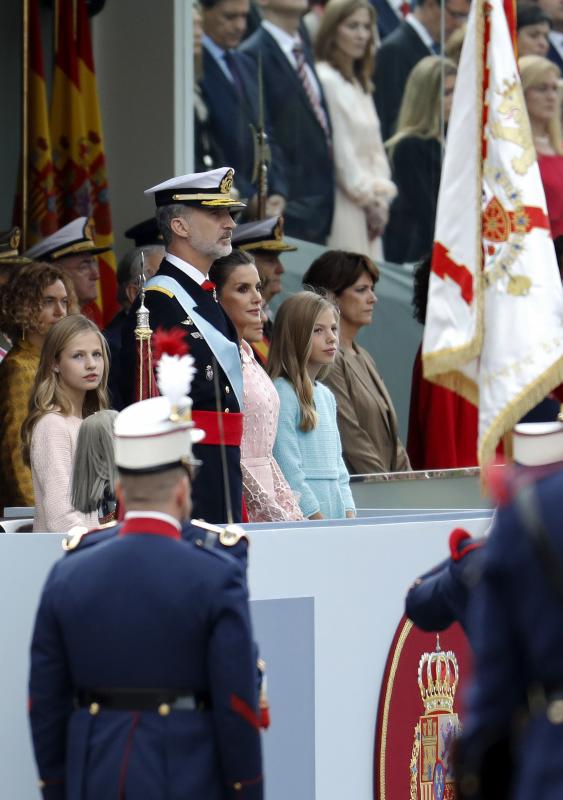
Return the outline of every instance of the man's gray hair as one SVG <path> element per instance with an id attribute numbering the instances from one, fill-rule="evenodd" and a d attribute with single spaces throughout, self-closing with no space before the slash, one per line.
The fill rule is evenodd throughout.
<path id="1" fill-rule="evenodd" d="M 174 204 L 157 207 L 155 214 L 158 227 L 164 241 L 165 247 L 171 243 L 172 239 L 171 221 L 175 218 L 181 217 L 188 218 L 191 214 L 192 208 L 182 204 Z"/>
<path id="2" fill-rule="evenodd" d="M 113 425 L 118 412 L 109 408 L 95 413 L 85 418 L 81 424 L 77 440 L 71 487 L 71 501 L 74 508 L 85 514 L 97 511 L 99 505 L 104 496 L 114 496 L 117 477 L 114 448 Z"/>
<path id="3" fill-rule="evenodd" d="M 125 306 L 129 303 L 125 288 L 132 282 L 139 282 L 142 269 L 142 254 L 146 256 L 156 252 L 161 252 L 163 245 L 157 244 L 152 244 L 141 247 L 134 248 L 126 253 L 120 261 L 117 270 L 117 301 L 121 306 Z"/>

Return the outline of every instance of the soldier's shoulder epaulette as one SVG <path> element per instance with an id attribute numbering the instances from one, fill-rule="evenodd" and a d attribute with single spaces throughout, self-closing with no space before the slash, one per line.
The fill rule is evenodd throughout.
<path id="1" fill-rule="evenodd" d="M 236 546 L 239 542 L 243 541 L 248 544 L 249 540 L 247 535 L 243 528 L 236 524 L 232 524 L 222 527 L 197 519 L 191 519 L 191 525 L 200 529 L 206 533 L 208 540 L 212 543 L 211 546 L 215 546 L 217 542 L 223 547 L 229 548 Z"/>
<path id="2" fill-rule="evenodd" d="M 237 525 L 222 527 L 200 520 L 193 519 L 189 524 L 185 524 L 182 528 L 182 538 L 197 547 L 229 559 L 234 558 L 246 565 L 248 554 L 248 538 L 244 530 Z"/>
<path id="3" fill-rule="evenodd" d="M 114 538 L 120 529 L 120 524 L 112 521 L 93 529 L 88 529 L 78 526 L 70 530 L 63 539 L 61 544 L 63 550 L 67 553 L 72 553 Z"/>

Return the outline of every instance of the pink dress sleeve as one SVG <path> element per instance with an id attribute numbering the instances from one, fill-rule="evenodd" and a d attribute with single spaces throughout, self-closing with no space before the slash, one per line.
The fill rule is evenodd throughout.
<path id="1" fill-rule="evenodd" d="M 48 413 L 39 420 L 33 431 L 31 445 L 31 465 L 35 497 L 35 508 L 34 531 L 53 532 L 63 533 L 78 525 L 90 528 L 97 526 L 97 518 L 96 514 L 84 515 L 72 508 L 70 496 L 70 489 L 74 451 L 81 420 L 74 418 L 67 418 L 57 413 Z"/>

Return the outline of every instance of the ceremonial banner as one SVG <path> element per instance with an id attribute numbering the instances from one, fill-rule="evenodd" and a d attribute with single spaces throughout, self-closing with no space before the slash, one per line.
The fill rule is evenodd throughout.
<path id="1" fill-rule="evenodd" d="M 51 143 L 48 118 L 45 78 L 43 60 L 38 0 L 30 0 L 29 11 L 29 45 L 28 120 L 28 193 L 26 240 L 26 247 L 30 247 L 47 236 L 55 232 L 58 228 Z M 21 195 L 19 201 L 21 214 Z"/>
<path id="2" fill-rule="evenodd" d="M 77 0 L 77 51 L 79 71 L 79 81 L 87 140 L 86 159 L 91 191 L 91 209 L 90 214 L 94 221 L 96 245 L 101 246 L 113 246 L 114 240 L 112 226 L 103 135 L 88 14 L 85 0 Z M 104 324 L 108 323 L 118 311 L 116 296 L 116 262 L 113 249 L 98 256 L 100 271 L 100 279 L 98 305 L 102 312 Z"/>
<path id="3" fill-rule="evenodd" d="M 80 216 L 91 216 L 91 199 L 88 162 L 88 145 L 82 97 L 80 91 L 78 61 L 74 34 L 73 11 L 72 0 L 59 0 L 58 40 L 55 58 L 51 108 L 51 132 L 57 196 L 57 211 L 59 228 Z"/>
<path id="4" fill-rule="evenodd" d="M 523 416 L 563 380 L 563 294 L 547 215 L 546 204 L 525 104 L 502 0 L 473 0 L 464 42 L 448 129 L 448 138 L 441 180 L 423 346 L 424 377 L 457 392 L 479 407 L 478 463 L 490 461 L 501 438 Z"/>

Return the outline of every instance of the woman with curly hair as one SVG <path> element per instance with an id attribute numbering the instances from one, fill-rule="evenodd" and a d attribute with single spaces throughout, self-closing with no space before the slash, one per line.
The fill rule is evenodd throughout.
<path id="1" fill-rule="evenodd" d="M 83 515 L 72 508 L 70 490 L 73 465 L 78 434 L 83 418 L 107 407 L 108 352 L 105 340 L 96 325 L 84 316 L 77 314 L 63 319 L 51 328 L 45 339 L 29 403 L 29 412 L 22 426 L 23 458 L 25 463 L 31 467 L 35 500 L 34 532 L 65 532 L 78 525 L 88 529 L 98 525 L 97 514 Z"/>
<path id="2" fill-rule="evenodd" d="M 31 473 L 23 461 L 21 443 L 21 428 L 26 415 L 33 382 L 39 366 L 41 348 L 47 332 L 58 320 L 77 310 L 76 301 L 71 282 L 64 272 L 55 266 L 37 262 L 21 267 L 0 290 L 0 329 L 8 335 L 13 343 L 13 347 L 0 365 L 0 461 L 0 509 L 9 506 L 33 506 L 34 500 Z"/>

